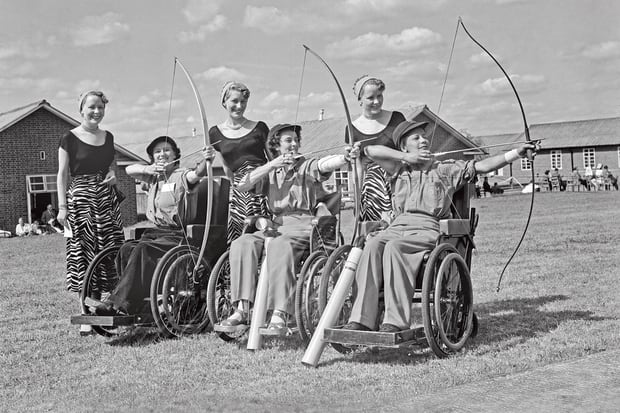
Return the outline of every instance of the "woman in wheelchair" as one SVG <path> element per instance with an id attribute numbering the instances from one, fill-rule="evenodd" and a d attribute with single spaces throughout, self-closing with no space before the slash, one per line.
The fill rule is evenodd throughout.
<path id="1" fill-rule="evenodd" d="M 145 148 L 151 161 L 149 165 L 134 164 L 126 168 L 127 175 L 143 182 L 143 187 L 148 190 L 146 217 L 157 227 L 147 229 L 138 240 L 128 241 L 122 245 L 116 258 L 116 264 L 120 280 L 110 296 L 94 308 L 97 315 L 137 314 L 141 312 L 145 304 L 144 299 L 149 296 L 151 281 L 158 260 L 169 250 L 180 243 L 183 238 L 182 222 L 184 218 L 179 207 L 179 201 L 185 191 L 197 183 L 207 173 L 206 162 L 201 162 L 196 169 L 179 168 L 180 150 L 174 140 L 167 136 L 158 136 Z M 212 159 L 215 155 L 213 148 L 209 147 L 203 153 L 205 159 Z"/>
<path id="2" fill-rule="evenodd" d="M 268 328 L 272 330 L 286 329 L 287 317 L 294 314 L 294 304 L 292 299 L 295 293 L 296 273 L 304 252 L 309 249 L 311 222 L 315 215 L 318 200 L 325 194 L 322 184 L 334 170 L 347 166 L 350 160 L 359 154 L 359 145 L 346 149 L 344 155 L 333 155 L 317 159 L 313 158 L 307 159 L 298 153 L 300 145 L 300 125 L 278 124 L 270 130 L 268 138 L 269 147 L 276 158 L 244 175 L 237 189 L 267 196 L 268 205 L 274 216 L 273 222 L 269 225 L 278 232 L 270 243 L 266 255 L 265 263 L 268 267 L 269 280 L 267 308 L 273 311 Z M 227 319 L 221 322 L 221 326 L 246 328 L 249 323 L 249 310 L 256 294 L 256 278 L 265 241 L 265 234 L 261 231 L 243 234 L 231 243 L 230 252 L 231 300 L 237 306 L 235 312 Z"/>
<path id="3" fill-rule="evenodd" d="M 381 146 L 370 146 L 365 149 L 365 154 L 382 166 L 393 178 L 393 218 L 387 227 L 368 239 L 362 253 L 356 273 L 357 294 L 346 329 L 367 331 L 376 330 L 379 307 L 379 292 L 383 287 L 385 311 L 379 332 L 396 332 L 411 328 L 411 305 L 417 274 L 421 267 L 425 251 L 433 250 L 439 235 L 439 219 L 449 218 L 452 196 L 458 188 L 468 182 L 472 182 L 477 173 L 488 173 L 526 156 L 528 150 L 536 151 L 536 145 L 527 143 L 506 153 L 478 161 L 447 160 L 442 162 L 434 160 L 425 128 L 429 122 L 414 122 L 404 121 L 394 130 L 393 139 L 396 150 Z"/>

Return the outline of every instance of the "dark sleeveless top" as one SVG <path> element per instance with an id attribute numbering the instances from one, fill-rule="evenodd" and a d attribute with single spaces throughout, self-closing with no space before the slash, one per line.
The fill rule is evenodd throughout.
<path id="1" fill-rule="evenodd" d="M 385 128 L 377 133 L 367 134 L 360 132 L 357 128 L 353 127 L 353 133 L 355 141 L 358 142 L 366 139 L 373 138 L 360 144 L 360 153 L 363 154 L 364 147 L 371 145 L 382 145 L 393 149 L 397 149 L 393 143 L 392 136 L 394 129 L 406 119 L 403 114 L 397 111 L 393 111 L 389 121 Z M 345 142 L 349 144 L 349 138 L 348 129 L 345 129 Z"/>
<path id="2" fill-rule="evenodd" d="M 219 142 L 212 146 L 222 155 L 225 164 L 230 170 L 234 172 L 246 162 L 250 162 L 258 164 L 265 164 L 267 160 L 265 153 L 265 145 L 267 140 L 269 129 L 264 122 L 259 121 L 253 129 L 247 134 L 238 138 L 229 138 L 222 134 L 219 128 L 216 126 L 211 127 L 209 131 L 210 142 Z"/>
<path id="3" fill-rule="evenodd" d="M 95 174 L 99 172 L 107 172 L 114 159 L 114 145 L 113 136 L 110 132 L 106 131 L 105 144 L 98 146 L 89 144 L 82 141 L 69 130 L 60 140 L 60 147 L 67 151 L 69 158 L 69 164 L 70 172 L 72 176 L 78 175 Z"/>

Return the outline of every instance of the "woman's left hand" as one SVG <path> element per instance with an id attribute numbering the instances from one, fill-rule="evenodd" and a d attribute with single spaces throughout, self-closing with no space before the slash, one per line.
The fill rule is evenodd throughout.
<path id="1" fill-rule="evenodd" d="M 360 154 L 360 143 L 358 142 L 353 145 L 353 147 L 346 147 L 345 150 L 345 158 L 349 161 L 353 160 L 358 158 Z"/>
<path id="2" fill-rule="evenodd" d="M 522 146 L 517 149 L 519 156 L 523 158 L 527 156 L 527 151 L 530 150 L 532 151 L 532 157 L 534 157 L 535 156 L 537 151 L 540 150 L 541 146 L 540 145 L 540 141 L 533 141 L 525 143 Z"/>
<path id="3" fill-rule="evenodd" d="M 115 174 L 116 173 L 112 170 L 110 170 L 106 175 L 105 180 L 104 178 L 103 183 L 108 184 L 106 185 L 112 186 L 116 184 L 117 182 Z"/>

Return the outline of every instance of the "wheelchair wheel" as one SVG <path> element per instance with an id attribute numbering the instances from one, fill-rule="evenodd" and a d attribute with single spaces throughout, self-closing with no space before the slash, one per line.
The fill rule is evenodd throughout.
<path id="1" fill-rule="evenodd" d="M 316 251 L 309 256 L 304 263 L 297 281 L 295 299 L 295 312 L 296 322 L 301 338 L 307 343 L 310 339 L 320 318 L 319 313 L 319 296 L 320 276 L 327 259 L 326 255 L 321 251 Z"/>
<path id="2" fill-rule="evenodd" d="M 319 287 L 319 318 L 326 306 L 332 291 L 344 267 L 344 265 L 351 250 L 351 245 L 342 245 L 332 252 L 326 262 L 321 275 Z M 336 325 L 343 325 L 347 323 L 349 319 L 355 297 L 355 286 L 352 286 L 343 306 L 336 320 Z M 339 352 L 345 354 L 355 350 L 358 346 L 348 346 L 337 343 L 330 343 L 333 348 Z"/>
<path id="3" fill-rule="evenodd" d="M 445 243 L 437 246 L 431 253 L 426 264 L 422 284 L 422 315 L 425 335 L 430 348 L 440 358 L 446 357 L 461 349 L 470 335 L 473 327 L 473 294 L 467 265 L 455 248 L 450 244 Z"/>
<path id="4" fill-rule="evenodd" d="M 187 286 L 182 283 L 178 286 L 180 294 L 176 294 L 174 282 L 175 278 L 182 280 L 182 276 L 176 272 L 181 271 L 180 263 L 175 260 L 186 255 L 191 261 L 191 257 L 197 258 L 198 252 L 196 248 L 185 245 L 179 245 L 166 252 L 159 261 L 154 272 L 151 284 L 150 299 L 151 311 L 156 324 L 160 331 L 164 336 L 169 338 L 184 335 L 184 329 L 180 327 L 185 325 L 182 320 L 175 320 L 175 317 L 180 315 L 174 312 L 179 311 L 181 303 L 186 297 L 181 294 L 188 294 L 188 290 L 182 288 Z M 174 272 L 169 270 L 174 267 Z M 198 275 L 203 275 L 199 270 Z M 207 262 L 203 258 L 203 263 Z M 167 281 L 166 287 L 163 285 Z M 193 271 L 193 261 L 192 266 Z"/>
<path id="5" fill-rule="evenodd" d="M 230 270 L 229 251 L 226 251 L 217 261 L 210 275 L 207 290 L 207 306 L 209 319 L 212 325 L 218 324 L 233 314 L 235 309 L 231 299 L 231 295 L 230 286 L 231 282 L 230 277 Z M 218 336 L 225 341 L 235 341 L 245 334 L 245 330 L 239 333 L 221 332 L 217 332 Z"/>
<path id="6" fill-rule="evenodd" d="M 84 304 L 86 298 L 92 298 L 98 300 L 105 300 L 114 289 L 119 281 L 119 276 L 116 269 L 115 262 L 120 246 L 113 246 L 105 249 L 98 253 L 88 267 L 85 274 L 81 294 L 81 299 L 82 313 L 88 315 L 95 315 L 94 310 Z M 108 337 L 116 336 L 121 334 L 128 328 L 121 326 L 99 326 L 93 325 L 92 327 L 95 332 L 103 336 Z"/>
<path id="7" fill-rule="evenodd" d="M 199 249 L 191 248 L 186 253 L 179 256 L 171 263 L 164 276 L 162 292 L 162 300 L 166 323 L 171 334 L 178 337 L 201 333 L 206 329 L 209 323 L 206 298 L 207 292 L 208 279 L 211 272 L 211 268 L 205 256 L 198 262 Z"/>
<path id="8" fill-rule="evenodd" d="M 435 285 L 434 300 L 435 317 L 438 322 L 438 331 L 444 345 L 453 351 L 459 351 L 464 345 L 471 333 L 473 325 L 472 319 L 473 313 L 473 295 L 468 267 L 465 261 L 460 254 L 450 254 L 445 257 L 440 266 Z"/>

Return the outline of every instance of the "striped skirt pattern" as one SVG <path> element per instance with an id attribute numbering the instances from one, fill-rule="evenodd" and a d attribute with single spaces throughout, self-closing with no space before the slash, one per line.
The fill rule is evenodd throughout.
<path id="1" fill-rule="evenodd" d="M 256 195 L 249 192 L 240 191 L 236 189 L 238 184 L 245 175 L 260 165 L 252 162 L 244 162 L 242 166 L 235 171 L 233 175 L 233 186 L 229 208 L 228 231 L 228 244 L 240 236 L 243 230 L 245 218 L 249 216 L 260 215 L 265 215 L 270 216 L 267 204 L 266 197 L 260 195 Z"/>
<path id="2" fill-rule="evenodd" d="M 97 254 L 105 248 L 116 245 L 120 246 L 124 240 L 123 228 L 120 211 L 120 206 L 115 191 L 101 181 L 105 178 L 104 174 L 74 176 L 67 192 L 67 222 L 74 236 L 67 239 L 66 248 L 66 261 L 67 267 L 66 280 L 67 290 L 74 292 L 80 292 L 87 267 Z"/>
<path id="3" fill-rule="evenodd" d="M 382 214 L 392 211 L 391 197 L 392 193 L 390 180 L 386 172 L 382 167 L 375 163 L 369 163 L 366 168 L 361 193 L 361 221 L 378 221 L 382 219 Z"/>

